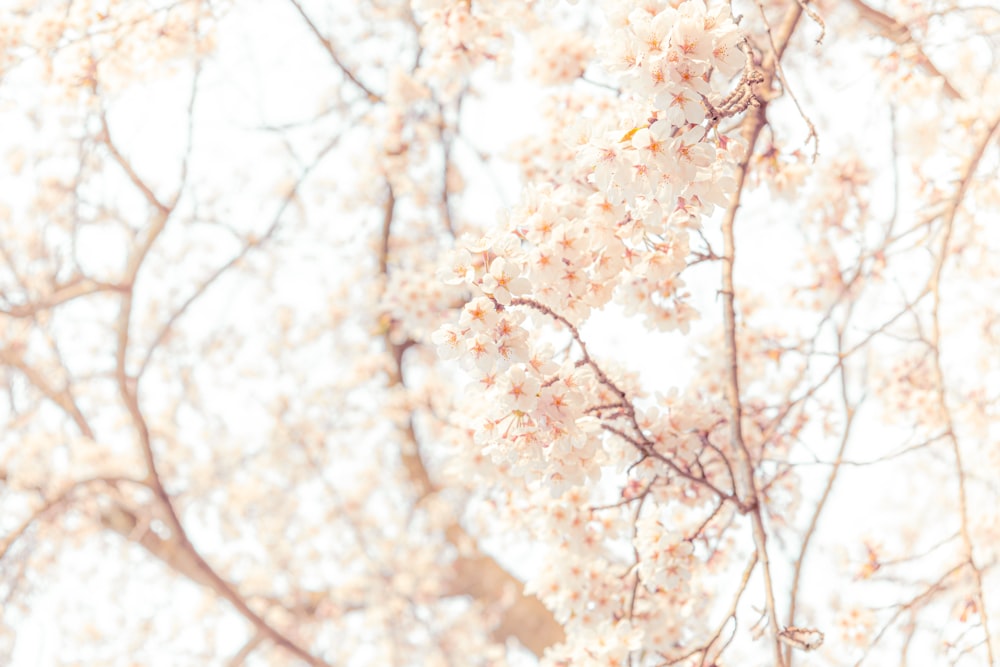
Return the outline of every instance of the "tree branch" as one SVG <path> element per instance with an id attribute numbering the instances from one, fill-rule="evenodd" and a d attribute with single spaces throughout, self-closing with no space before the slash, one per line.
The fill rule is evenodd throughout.
<path id="1" fill-rule="evenodd" d="M 967 562 L 973 571 L 980 615 L 985 637 L 985 646 L 989 664 L 996 665 L 989 623 L 989 616 L 983 587 L 982 570 L 975 560 L 974 547 L 969 528 L 969 514 L 966 488 L 967 476 L 959 441 L 954 429 L 954 420 L 946 395 L 946 384 L 941 358 L 941 341 L 940 318 L 941 297 L 940 288 L 945 264 L 948 258 L 950 241 L 954 230 L 956 217 L 987 146 L 1000 128 L 1000 115 L 988 127 L 966 164 L 955 194 L 950 202 L 944 218 L 944 232 L 938 257 L 929 285 L 933 297 L 931 355 L 937 393 L 937 405 L 946 423 L 946 434 L 951 444 L 958 484 L 962 541 Z"/>
<path id="2" fill-rule="evenodd" d="M 742 429 L 742 409 L 739 380 L 739 359 L 736 336 L 735 292 L 733 276 L 735 257 L 734 222 L 757 140 L 766 122 L 766 110 L 769 99 L 765 99 L 745 117 L 742 126 L 742 134 L 747 143 L 745 155 L 737 169 L 735 190 L 722 223 L 723 242 L 722 275 L 722 294 L 726 353 L 729 365 L 726 382 L 727 396 L 731 413 L 730 434 L 733 449 L 740 455 L 742 464 L 742 489 L 737 488 L 736 492 L 742 503 L 749 506 L 755 544 L 763 575 L 768 619 L 771 627 L 776 667 L 784 667 L 784 655 L 778 635 L 780 631 L 774 596 L 769 559 L 766 545 L 767 537 L 755 481 L 755 462 L 744 440 Z M 775 35 L 768 30 L 772 48 L 763 58 L 761 88 L 769 92 L 772 87 L 779 61 L 803 12 L 802 5 L 796 3 L 788 9 Z"/>
<path id="3" fill-rule="evenodd" d="M 226 600 L 264 636 L 314 667 L 328 667 L 327 663 L 312 654 L 272 626 L 251 609 L 244 598 L 207 563 L 194 546 L 187 534 L 159 474 L 149 429 L 139 404 L 137 378 L 129 375 L 126 367 L 134 289 L 137 276 L 155 242 L 164 229 L 174 207 L 162 204 L 149 187 L 137 174 L 130 163 L 115 146 L 103 112 L 100 117 L 103 132 L 102 137 L 113 157 L 155 210 L 152 224 L 130 253 L 122 283 L 125 289 L 116 324 L 117 336 L 115 376 L 120 396 L 131 418 L 147 468 L 146 483 L 155 495 L 165 514 L 166 522 L 171 534 L 170 545 L 166 548 L 182 551 L 182 555 L 171 554 L 174 563 L 182 559 L 191 561 L 185 568 L 199 570 L 196 581 L 211 588 L 221 597 Z M 110 520 L 128 523 L 126 510 L 122 509 Z M 149 541 L 160 538 L 147 531 L 142 536 Z"/>
<path id="4" fill-rule="evenodd" d="M 13 545 L 33 524 L 54 508 L 69 501 L 74 494 L 80 490 L 97 483 L 113 484 L 124 483 L 130 483 L 144 487 L 143 481 L 122 477 L 96 477 L 75 482 L 70 485 L 54 496 L 44 501 L 42 505 L 36 509 L 3 539 L 0 543 L 0 560 L 2 560 Z"/>
<path id="5" fill-rule="evenodd" d="M 338 69 L 345 75 L 348 80 L 364 93 L 370 101 L 377 102 L 382 100 L 381 96 L 375 93 L 358 78 L 351 69 L 347 67 L 340 57 L 329 38 L 325 37 L 297 0 L 289 0 L 305 22 L 310 30 L 327 52 Z"/>
<path id="6" fill-rule="evenodd" d="M 898 45 L 911 44 L 915 47 L 918 61 L 923 68 L 932 76 L 940 78 L 943 83 L 943 90 L 950 99 L 957 100 L 964 99 L 960 92 L 952 85 L 946 75 L 938 69 L 925 53 L 920 45 L 916 43 L 909 28 L 893 17 L 872 7 L 861 0 L 849 0 L 858 12 L 861 18 L 875 26 L 883 36 Z"/>

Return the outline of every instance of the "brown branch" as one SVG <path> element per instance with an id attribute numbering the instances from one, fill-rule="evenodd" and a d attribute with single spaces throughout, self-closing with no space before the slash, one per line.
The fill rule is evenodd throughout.
<path id="1" fill-rule="evenodd" d="M 802 6 L 798 2 L 788 9 L 775 35 L 768 31 L 772 48 L 763 58 L 762 67 L 764 98 L 745 118 L 742 125 L 742 133 L 747 144 L 746 153 L 737 169 L 734 193 L 722 223 L 723 242 L 722 289 L 726 355 L 728 360 L 726 391 L 731 414 L 730 433 L 732 447 L 741 456 L 743 489 L 736 488 L 736 494 L 750 509 L 754 540 L 763 574 L 767 614 L 773 639 L 776 667 L 784 667 L 784 655 L 778 635 L 780 630 L 773 589 L 769 559 L 766 545 L 767 537 L 754 477 L 755 465 L 753 458 L 744 440 L 742 429 L 742 408 L 739 384 L 739 360 L 736 336 L 735 292 L 733 276 L 735 257 L 734 223 L 756 142 L 766 122 L 766 110 L 778 64 L 802 14 Z"/>
<path id="2" fill-rule="evenodd" d="M 623 389 L 611 380 L 605 371 L 592 357 L 577 328 L 567 319 L 544 304 L 529 298 L 518 297 L 511 300 L 511 305 L 527 307 L 543 313 L 565 326 L 581 351 L 582 358 L 581 362 L 592 370 L 600 383 L 610 390 L 618 397 L 620 409 L 632 428 L 638 435 L 634 438 L 621 429 L 608 424 L 602 424 L 603 429 L 627 441 L 642 454 L 660 461 L 680 476 L 709 490 L 723 501 L 734 501 L 743 513 L 750 508 L 743 504 L 735 493 L 731 495 L 724 492 L 704 477 L 700 477 L 685 470 L 656 450 L 653 442 L 648 439 L 639 425 L 634 406 Z M 723 455 L 724 462 L 728 463 Z"/>
<path id="3" fill-rule="evenodd" d="M 107 120 L 106 113 L 102 111 L 99 116 L 101 128 L 100 140 L 104 143 L 115 162 L 119 165 L 133 184 L 140 192 L 149 204 L 160 213 L 165 215 L 170 208 L 160 201 L 150 187 L 138 174 L 131 163 L 120 151 L 112 138 Z"/>
<path id="4" fill-rule="evenodd" d="M 451 525 L 446 532 L 449 541 L 456 545 L 472 545 L 473 553 L 460 553 L 454 564 L 454 578 L 452 583 L 455 593 L 469 595 L 478 601 L 493 605 L 505 604 L 499 624 L 493 631 L 493 638 L 500 643 L 512 636 L 537 656 L 541 656 L 545 649 L 566 639 L 564 630 L 551 613 L 536 596 L 523 594 L 524 584 L 505 570 L 491 557 L 481 553 L 475 545 L 475 540 L 456 523 Z M 513 603 L 500 602 L 512 594 L 517 596 Z"/>
<path id="5" fill-rule="evenodd" d="M 33 524 L 53 509 L 69 501 L 73 495 L 81 489 L 97 483 L 113 484 L 124 483 L 131 483 L 137 485 L 144 486 L 143 481 L 122 477 L 96 477 L 75 482 L 54 496 L 46 500 L 5 537 L 0 544 L 0 561 L 4 558 L 11 547 Z"/>
<path id="6" fill-rule="evenodd" d="M 841 468 L 856 414 L 856 406 L 852 405 L 847 394 L 847 376 L 842 356 L 837 365 L 840 377 L 841 401 L 844 412 L 845 423 L 836 457 L 819 500 L 813 511 L 809 524 L 804 534 L 798 556 L 793 566 L 794 571 L 790 594 L 788 621 L 787 625 L 793 627 L 797 625 L 795 617 L 801 576 L 809 546 Z M 837 348 L 839 353 L 843 353 L 843 326 L 837 332 Z M 792 667 L 794 656 L 791 644 L 786 649 L 786 660 L 788 667 Z"/>
<path id="7" fill-rule="evenodd" d="M 705 665 L 709 656 L 709 652 L 719 639 L 730 620 L 737 622 L 736 610 L 758 561 L 758 556 L 755 550 L 751 555 L 750 560 L 744 569 L 739 586 L 727 612 L 707 642 L 663 664 L 668 665 L 673 665 L 684 661 L 696 655 L 702 655 L 699 665 Z M 735 636 L 735 627 L 733 635 L 715 651 L 715 657 L 718 658 Z"/>
<path id="8" fill-rule="evenodd" d="M 811 139 L 814 144 L 812 159 L 814 163 L 819 153 L 819 136 L 812 121 L 805 112 L 786 78 L 780 57 L 773 59 L 774 67 L 773 74 L 781 82 L 783 92 L 789 96 L 809 130 L 808 134 L 805 140 L 806 145 Z M 757 0 L 758 7 L 765 27 L 772 52 L 777 52 L 778 48 L 774 41 L 773 33 L 766 14 L 765 8 L 761 0 Z M 802 10 L 825 29 L 821 19 L 806 5 L 805 0 L 796 0 Z M 817 40 L 818 44 L 822 39 L 822 35 Z"/>
<path id="9" fill-rule="evenodd" d="M 867 658 L 872 649 L 876 646 L 888 630 L 904 612 L 909 611 L 912 615 L 919 606 L 944 588 L 944 582 L 967 565 L 966 561 L 954 566 L 941 576 L 937 581 L 930 585 L 923 591 L 905 603 L 896 605 L 896 611 L 886 622 L 880 630 L 866 646 L 863 654 L 853 667 L 859 667 Z"/>
<path id="10" fill-rule="evenodd" d="M 0 314 L 15 318 L 22 318 L 33 317 L 40 313 L 81 297 L 102 292 L 115 291 L 120 290 L 117 285 L 95 281 L 89 278 L 78 277 L 60 285 L 56 285 L 51 293 L 43 297 L 38 302 L 17 305 L 4 309 L 0 309 Z"/>
<path id="11" fill-rule="evenodd" d="M 281 225 L 283 214 L 297 197 L 306 179 L 315 169 L 326 155 L 336 147 L 343 135 L 337 135 L 319 151 L 313 161 L 303 169 L 290 191 L 285 195 L 266 231 L 260 237 L 248 240 L 242 249 L 228 261 L 204 279 L 174 311 L 161 326 L 145 354 L 135 374 L 135 378 L 142 378 L 152 359 L 153 355 L 176 324 L 197 300 L 224 275 L 235 267 L 253 251 L 258 250 L 274 237 Z"/>
<path id="12" fill-rule="evenodd" d="M 211 588 L 213 583 L 211 579 L 200 567 L 191 550 L 185 549 L 175 539 L 165 539 L 156 534 L 150 527 L 149 517 L 140 517 L 135 511 L 120 504 L 114 504 L 109 508 L 101 510 L 100 521 L 102 526 L 119 534 L 127 540 L 140 546 L 175 572 L 202 586 Z"/>
<path id="13" fill-rule="evenodd" d="M 43 396 L 61 408 L 73 421 L 83 435 L 94 440 L 94 433 L 85 417 L 78 406 L 69 388 L 57 389 L 50 384 L 44 374 L 26 363 L 20 353 L 10 348 L 0 348 L 0 361 L 20 371 L 28 381 L 32 385 L 41 392 Z"/>
<path id="14" fill-rule="evenodd" d="M 330 56 L 337 68 L 346 76 L 348 80 L 363 92 L 370 101 L 375 102 L 379 102 L 383 99 L 363 83 L 343 61 L 332 44 L 331 40 L 325 37 L 297 0 L 289 0 L 303 19 L 310 30 Z"/>
<path id="15" fill-rule="evenodd" d="M 244 644 L 241 648 L 227 663 L 227 667 L 240 667 L 259 645 L 263 641 L 263 637 L 259 634 L 255 634 L 251 639 Z"/>
<path id="16" fill-rule="evenodd" d="M 650 457 L 663 463 L 676 474 L 696 485 L 704 487 L 719 498 L 722 503 L 732 501 L 744 512 L 747 508 L 741 505 L 738 498 L 734 495 L 727 494 L 703 477 L 700 477 L 685 470 L 659 452 L 655 450 L 652 443 L 647 440 L 637 440 L 617 427 L 607 424 L 601 424 L 602 429 L 617 436 L 630 444 L 645 457 Z"/>
<path id="17" fill-rule="evenodd" d="M 981 621 L 985 637 L 985 646 L 989 664 L 996 665 L 989 625 L 989 616 L 984 593 L 981 567 L 975 562 L 974 547 L 969 528 L 969 518 L 966 485 L 967 475 L 958 438 L 955 432 L 952 412 L 947 400 L 945 379 L 941 358 L 940 308 L 941 304 L 940 288 L 945 264 L 948 258 L 950 241 L 955 227 L 955 220 L 987 146 L 1000 128 L 999 115 L 986 130 L 966 164 L 955 194 L 950 202 L 944 218 L 944 232 L 938 257 L 929 285 L 933 298 L 931 321 L 932 328 L 931 353 L 933 371 L 937 388 L 937 406 L 946 422 L 946 435 L 950 441 L 955 463 L 958 485 L 962 539 L 966 560 L 973 571 Z"/>
<path id="18" fill-rule="evenodd" d="M 165 227 L 174 207 L 160 202 L 150 188 L 138 175 L 130 163 L 117 148 L 112 140 L 105 114 L 100 115 L 102 127 L 102 138 L 112 156 L 155 211 L 152 224 L 130 253 L 122 284 L 125 289 L 116 324 L 117 334 L 115 377 L 120 396 L 127 409 L 138 437 L 140 448 L 147 467 L 146 483 L 153 492 L 165 515 L 166 522 L 171 534 L 168 548 L 179 550 L 182 554 L 171 556 L 176 563 L 180 559 L 191 560 L 187 568 L 193 568 L 200 572 L 195 580 L 209 587 L 226 600 L 264 636 L 314 667 L 327 667 L 328 663 L 313 655 L 275 628 L 250 608 L 245 599 L 205 561 L 188 537 L 159 473 L 148 426 L 139 406 L 137 377 L 128 375 L 126 366 L 135 281 L 148 253 Z M 116 512 L 112 520 L 128 523 L 128 515 Z M 146 531 L 144 538 L 151 541 L 160 538 Z"/>
<path id="19" fill-rule="evenodd" d="M 950 99 L 957 100 L 963 99 L 961 93 L 952 85 L 947 77 L 934 64 L 925 53 L 920 45 L 916 43 L 909 28 L 893 17 L 869 5 L 862 0 L 848 0 L 858 12 L 860 17 L 876 27 L 882 36 L 898 45 L 911 44 L 915 47 L 919 63 L 930 75 L 941 79 L 943 83 L 943 90 Z"/>
<path id="20" fill-rule="evenodd" d="M 223 598 L 261 634 L 298 657 L 313 667 L 329 667 L 325 661 L 313 655 L 297 643 L 275 628 L 249 607 L 247 602 L 230 583 L 225 580 L 207 563 L 194 546 L 187 534 L 159 474 L 148 426 L 140 409 L 135 385 L 126 381 L 123 367 L 119 365 L 117 372 L 121 397 L 125 403 L 139 438 L 140 447 L 148 469 L 147 484 L 153 492 L 165 514 L 166 523 L 172 535 L 167 545 L 155 545 L 159 549 L 168 549 L 173 563 L 184 562 L 185 574 L 192 569 L 199 572 L 194 580 L 210 588 Z M 159 537 L 147 532 L 142 535 L 149 541 L 158 541 Z M 124 354 L 119 352 L 119 359 L 124 359 Z M 127 341 L 127 336 L 119 339 Z"/>

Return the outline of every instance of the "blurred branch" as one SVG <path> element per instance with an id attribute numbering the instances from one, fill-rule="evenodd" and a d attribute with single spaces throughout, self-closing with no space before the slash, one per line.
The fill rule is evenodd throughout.
<path id="1" fill-rule="evenodd" d="M 281 225 L 285 211 L 298 196 L 304 182 L 320 163 L 339 143 L 342 135 L 338 134 L 329 141 L 317 154 L 311 163 L 304 167 L 293 185 L 283 198 L 268 227 L 262 236 L 249 239 L 233 257 L 206 277 L 174 311 L 161 326 L 145 354 L 134 376 L 141 379 L 151 362 L 154 354 L 180 319 L 201 296 L 224 275 L 236 266 L 252 252 L 261 248 L 274 237 Z"/>
<path id="2" fill-rule="evenodd" d="M 153 491 L 165 515 L 165 521 L 171 533 L 171 540 L 164 540 L 147 531 L 141 532 L 137 541 L 148 550 L 162 559 L 175 570 L 210 588 L 227 601 L 264 636 L 295 655 L 313 667 L 328 667 L 328 663 L 312 654 L 267 622 L 251 608 L 235 587 L 219 575 L 197 551 L 187 534 L 159 474 L 148 426 L 140 410 L 135 385 L 126 382 L 123 369 L 119 365 L 118 372 L 120 393 L 132 418 L 133 424 L 139 437 L 140 446 L 148 468 L 147 484 Z M 123 511 L 112 514 L 112 520 L 119 524 L 110 526 L 118 532 L 134 525 L 127 511 Z"/>
<path id="3" fill-rule="evenodd" d="M 15 318 L 22 318 L 33 317 L 40 313 L 81 297 L 102 292 L 112 292 L 121 290 L 118 285 L 96 281 L 79 276 L 54 287 L 53 291 L 36 302 L 14 305 L 4 309 L 0 309 L 0 314 Z"/>
<path id="4" fill-rule="evenodd" d="M 738 589 L 725 616 L 707 642 L 671 660 L 664 664 L 669 665 L 681 663 L 699 653 L 702 657 L 698 664 L 703 666 L 708 662 L 709 652 L 713 650 L 731 619 L 734 625 L 733 632 L 727 640 L 716 647 L 713 652 L 717 659 L 736 635 L 736 628 L 738 624 L 737 611 L 738 604 L 745 591 L 753 571 L 758 561 L 758 556 L 755 550 L 751 555 L 750 559 L 743 572 Z"/>
<path id="5" fill-rule="evenodd" d="M 110 129 L 107 120 L 106 112 L 102 111 L 99 115 L 101 127 L 100 141 L 106 146 L 113 159 L 125 173 L 128 178 L 144 197 L 148 203 L 164 217 L 169 211 L 170 207 L 160 201 L 150 187 L 138 174 L 131 163 L 121 152 L 112 138 Z"/>
<path id="6" fill-rule="evenodd" d="M 881 640 L 889 629 L 904 612 L 910 612 L 912 617 L 920 607 L 925 604 L 939 592 L 945 589 L 944 582 L 965 567 L 968 564 L 964 562 L 952 567 L 937 580 L 920 593 L 906 602 L 896 605 L 896 610 L 864 649 L 862 656 L 853 666 L 859 667 Z M 994 663 L 990 662 L 991 667 Z"/>
<path id="7" fill-rule="evenodd" d="M 75 482 L 70 485 L 57 494 L 46 500 L 27 517 L 0 542 L 0 561 L 4 558 L 11 547 L 28 529 L 33 524 L 53 509 L 69 501 L 73 495 L 83 488 L 99 483 L 114 485 L 120 483 L 129 483 L 142 486 L 142 481 L 133 479 L 121 477 L 96 477 Z"/>
<path id="8" fill-rule="evenodd" d="M 198 561 L 193 555 L 191 550 L 185 549 L 175 540 L 162 538 L 151 529 L 148 518 L 140 518 L 134 511 L 116 503 L 107 509 L 102 509 L 100 519 L 103 526 L 117 533 L 129 541 L 137 544 L 177 573 L 197 584 L 211 588 L 214 582 L 200 567 Z"/>
<path id="9" fill-rule="evenodd" d="M 847 391 L 847 375 L 842 354 L 844 345 L 844 323 L 836 331 L 837 349 L 841 356 L 837 363 L 839 377 L 841 405 L 844 413 L 844 426 L 836 456 L 820 497 L 812 513 L 809 524 L 803 536 L 802 543 L 793 567 L 794 572 L 791 586 L 788 616 L 788 626 L 794 627 L 797 625 L 795 617 L 800 588 L 800 581 L 811 541 L 839 474 L 856 415 L 856 405 L 851 404 Z M 786 650 L 786 660 L 788 667 L 792 666 L 794 659 L 794 653 L 790 644 Z"/>
<path id="10" fill-rule="evenodd" d="M 250 655 L 257 648 L 264 638 L 259 634 L 255 634 L 227 663 L 227 667 L 240 667 Z"/>
<path id="11" fill-rule="evenodd" d="M 370 101 L 375 102 L 379 102 L 383 99 L 363 83 L 343 61 L 340 57 L 329 38 L 325 37 L 297 0 L 289 0 L 303 19 L 310 30 L 330 56 L 336 66 L 347 78 L 352 83 L 363 92 Z"/>
<path id="12" fill-rule="evenodd" d="M 453 523 L 446 531 L 447 538 L 460 550 L 454 565 L 453 593 L 470 595 L 474 599 L 492 606 L 502 606 L 499 625 L 493 630 L 493 638 L 500 643 L 513 636 L 523 645 L 537 656 L 541 656 L 547 648 L 565 639 L 565 632 L 553 615 L 536 596 L 523 594 L 524 584 L 498 564 L 495 559 L 480 552 L 473 538 L 457 524 Z M 514 596 L 513 603 L 505 602 Z"/>
<path id="13" fill-rule="evenodd" d="M 446 537 L 458 552 L 454 566 L 454 577 L 451 582 L 451 594 L 467 595 L 486 605 L 500 609 L 500 622 L 493 632 L 494 639 L 501 644 L 511 635 L 537 656 L 541 656 L 545 649 L 566 639 L 564 630 L 552 614 L 536 596 L 523 594 L 524 584 L 508 572 L 493 558 L 480 552 L 475 540 L 454 520 L 445 530 Z M 415 492 L 415 504 L 438 490 L 427 470 L 420 452 L 420 443 L 414 428 L 412 413 L 402 433 L 400 448 L 401 461 Z M 389 277 L 389 263 L 388 259 L 396 201 L 391 185 L 387 184 L 387 194 L 383 212 L 378 255 L 378 267 L 386 284 Z M 389 382 L 390 386 L 405 387 L 404 352 L 415 343 L 408 339 L 401 342 L 393 342 L 391 325 L 383 335 L 384 344 L 393 361 Z M 513 603 L 508 602 L 512 595 L 516 595 Z"/>
<path id="14" fill-rule="evenodd" d="M 81 411 L 68 387 L 57 389 L 50 384 L 45 375 L 26 363 L 19 353 L 8 348 L 0 348 L 0 361 L 20 371 L 28 381 L 32 385 L 46 398 L 61 408 L 73 421 L 84 436 L 94 440 L 94 433 L 85 417 Z"/>
<path id="15" fill-rule="evenodd" d="M 918 61 L 929 74 L 942 80 L 945 94 L 953 100 L 960 100 L 964 98 L 950 82 L 948 78 L 936 67 L 913 37 L 909 28 L 893 17 L 867 4 L 862 0 L 848 0 L 856 9 L 862 19 L 875 26 L 879 31 L 881 35 L 898 45 L 911 44 L 915 47 Z"/>
<path id="16" fill-rule="evenodd" d="M 130 252 L 122 284 L 125 288 L 116 324 L 117 338 L 115 376 L 120 396 L 131 418 L 147 468 L 147 484 L 156 497 L 165 515 L 165 522 L 171 533 L 170 540 L 163 540 L 149 531 L 141 531 L 137 541 L 153 553 L 163 553 L 167 563 L 193 580 L 210 588 L 227 601 L 263 635 L 314 667 L 326 667 L 327 663 L 309 652 L 271 625 L 251 609 L 244 598 L 204 560 L 189 538 L 159 472 L 148 425 L 141 411 L 138 394 L 138 376 L 129 375 L 126 367 L 135 281 L 153 245 L 164 229 L 181 193 L 180 188 L 169 206 L 161 203 L 114 144 L 103 112 L 100 116 L 102 128 L 102 138 L 114 158 L 155 211 L 153 222 Z M 127 510 L 118 507 L 109 517 L 110 527 L 119 532 L 134 524 Z"/>
<path id="17" fill-rule="evenodd" d="M 977 170 L 986 148 L 1000 128 L 1000 114 L 987 128 L 965 165 L 955 193 L 950 202 L 944 218 L 943 238 L 929 286 L 933 296 L 933 304 L 931 316 L 932 337 L 929 342 L 937 392 L 937 406 L 946 423 L 947 436 L 951 444 L 957 478 L 960 510 L 961 534 L 966 560 L 973 572 L 980 617 L 985 637 L 985 646 L 989 664 L 996 665 L 989 624 L 989 617 L 983 583 L 982 568 L 976 563 L 974 546 L 969 527 L 970 523 L 967 493 L 967 474 L 959 441 L 955 431 L 953 415 L 946 396 L 946 380 L 941 359 L 941 334 L 940 321 L 941 297 L 940 288 L 945 265 L 950 255 L 950 243 L 954 230 L 956 217 Z"/>

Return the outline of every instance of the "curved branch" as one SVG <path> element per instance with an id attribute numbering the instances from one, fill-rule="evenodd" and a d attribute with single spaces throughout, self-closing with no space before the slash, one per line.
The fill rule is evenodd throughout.
<path id="1" fill-rule="evenodd" d="M 229 582 L 222 578 L 204 559 L 190 540 L 159 474 L 148 427 L 139 407 L 135 386 L 125 382 L 123 369 L 118 368 L 119 390 L 128 410 L 139 437 L 140 445 L 148 470 L 147 484 L 151 489 L 165 512 L 167 524 L 171 533 L 169 548 L 183 550 L 185 559 L 190 559 L 191 567 L 200 572 L 196 581 L 209 587 L 234 607 L 236 611 L 250 622 L 258 632 L 304 661 L 313 667 L 329 667 L 328 663 L 312 654 L 274 627 L 249 607 L 246 601 Z"/>
<path id="2" fill-rule="evenodd" d="M 731 413 L 730 434 L 733 449 L 740 454 L 742 466 L 742 489 L 737 488 L 736 493 L 750 509 L 754 540 L 763 574 L 767 612 L 774 643 L 775 664 L 779 667 L 785 666 L 784 654 L 778 635 L 780 631 L 774 596 L 770 565 L 766 544 L 767 537 L 754 477 L 755 463 L 743 437 L 742 426 L 742 408 L 739 383 L 739 360 L 736 336 L 735 293 L 733 274 L 735 258 L 734 223 L 757 139 L 766 123 L 766 112 L 769 94 L 746 116 L 742 125 L 742 133 L 747 144 L 745 155 L 737 169 L 735 191 L 722 223 L 724 245 L 722 263 L 722 295 L 726 354 L 728 361 L 726 391 Z M 802 5 L 797 3 L 788 9 L 776 34 L 768 33 L 772 48 L 765 56 L 762 63 L 763 80 L 760 84 L 767 93 L 771 90 L 779 62 L 789 42 L 803 11 Z"/>
<path id="3" fill-rule="evenodd" d="M 951 84 L 949 80 L 934 64 L 925 53 L 920 45 L 916 43 L 908 27 L 893 17 L 872 7 L 861 0 L 850 0 L 862 19 L 874 25 L 884 37 L 898 45 L 913 44 L 916 49 L 918 61 L 929 74 L 942 80 L 944 93 L 951 99 L 956 100 L 964 99 L 960 92 Z"/>
<path id="4" fill-rule="evenodd" d="M 940 314 L 941 300 L 940 287 L 945 264 L 948 258 L 950 241 L 955 227 L 955 220 L 987 146 L 1000 128 L 1000 114 L 987 129 L 967 163 L 955 194 L 948 206 L 944 219 L 944 232 L 938 257 L 929 285 L 933 300 L 931 319 L 932 333 L 930 344 L 933 372 L 937 389 L 937 400 L 938 408 L 946 423 L 946 435 L 950 441 L 957 475 L 962 539 L 966 560 L 973 572 L 979 611 L 985 637 L 985 646 L 989 664 L 996 665 L 989 625 L 989 617 L 983 585 L 982 569 L 975 561 L 974 547 L 969 528 L 969 516 L 966 486 L 967 474 L 954 424 L 952 412 L 946 397 L 945 377 L 941 360 L 941 347 Z"/>
<path id="5" fill-rule="evenodd" d="M 327 52 L 336 66 L 345 76 L 348 80 L 364 93 L 369 100 L 377 102 L 382 100 L 381 96 L 375 93 L 358 78 L 351 69 L 347 67 L 340 57 L 329 38 L 325 37 L 297 0 L 289 0 L 305 22 L 310 30 Z"/>
<path id="6" fill-rule="evenodd" d="M 303 169 L 293 186 L 282 200 L 269 226 L 262 236 L 248 241 L 238 253 L 204 279 L 167 319 L 160 328 L 146 352 L 135 374 L 135 378 L 142 378 L 152 359 L 153 355 L 166 338 L 173 327 L 196 301 L 214 284 L 252 252 L 259 249 L 273 237 L 281 225 L 282 217 L 290 204 L 294 201 L 306 180 L 319 164 L 338 144 L 343 135 L 337 135 L 321 149 L 312 162 Z"/>
<path id="7" fill-rule="evenodd" d="M 68 386 L 62 389 L 57 389 L 50 384 L 43 373 L 26 363 L 20 354 L 8 348 L 0 348 L 0 362 L 15 368 L 23 374 L 30 384 L 34 386 L 46 398 L 63 410 L 73 421 L 82 434 L 88 438 L 94 439 L 95 435 L 91 427 L 76 402 Z"/>
<path id="8" fill-rule="evenodd" d="M 855 407 L 851 405 L 847 392 L 847 376 L 842 357 L 837 364 L 840 377 L 841 401 L 845 415 L 845 423 L 837 453 L 822 493 L 813 513 L 803 538 L 798 557 L 795 562 L 789 602 L 788 625 L 793 627 L 797 625 L 795 617 L 801 576 L 809 546 L 829 497 L 840 472 L 856 414 Z M 786 659 L 788 667 L 792 666 L 794 653 L 791 646 L 787 646 Z M 843 331 L 837 331 L 837 345 L 839 354 L 843 352 Z"/>
<path id="9" fill-rule="evenodd" d="M 0 314 L 15 318 L 24 318 L 33 317 L 44 311 L 50 310 L 60 305 L 79 298 L 102 292 L 115 292 L 120 290 L 118 285 L 96 281 L 89 278 L 78 277 L 56 286 L 51 293 L 34 303 L 29 303 L 11 306 L 5 309 L 0 309 Z"/>
<path id="10" fill-rule="evenodd" d="M 264 636 L 314 667 L 328 667 L 328 663 L 315 656 L 275 628 L 249 607 L 245 599 L 207 563 L 191 542 L 160 476 L 148 426 L 139 405 L 137 377 L 128 374 L 126 366 L 135 282 L 147 256 L 171 216 L 176 199 L 170 206 L 161 203 L 149 187 L 138 175 L 112 141 L 105 114 L 100 115 L 102 130 L 102 138 L 114 158 L 155 211 L 153 222 L 130 253 L 122 283 L 124 291 L 116 325 L 117 337 L 114 375 L 120 396 L 130 416 L 147 469 L 146 485 L 151 489 L 164 512 L 171 537 L 168 545 L 173 557 L 189 560 L 192 568 L 199 572 L 196 581 L 210 587 L 221 597 L 226 600 Z M 116 513 L 118 519 L 127 518 L 127 512 L 119 507 L 124 514 Z M 158 537 L 146 531 L 145 538 Z M 180 550 L 183 554 L 179 556 L 173 550 Z"/>
<path id="11" fill-rule="evenodd" d="M 44 515 L 56 507 L 68 501 L 78 490 L 97 483 L 115 484 L 122 483 L 131 483 L 144 487 L 143 481 L 124 477 L 96 477 L 75 482 L 56 495 L 44 502 L 40 507 L 35 510 L 0 542 L 0 560 L 2 560 L 13 544 L 37 521 Z"/>

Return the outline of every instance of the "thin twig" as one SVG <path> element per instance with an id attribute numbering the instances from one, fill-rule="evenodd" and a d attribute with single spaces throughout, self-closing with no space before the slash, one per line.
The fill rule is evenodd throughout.
<path id="1" fill-rule="evenodd" d="M 944 231 L 937 260 L 929 285 L 933 298 L 931 321 L 932 330 L 931 347 L 931 358 L 937 393 L 938 408 L 946 422 L 947 432 L 955 462 L 960 506 L 961 533 L 966 559 L 973 572 L 980 617 L 985 637 L 985 646 L 989 664 L 996 665 L 989 625 L 989 616 L 984 593 L 981 567 L 975 561 L 974 546 L 970 532 L 966 480 L 967 475 L 959 441 L 954 429 L 953 416 L 946 397 L 946 387 L 941 355 L 940 315 L 941 299 L 940 288 L 945 265 L 949 256 L 951 238 L 954 231 L 956 217 L 987 146 L 1000 127 L 999 115 L 987 129 L 965 166 L 964 172 L 944 218 Z"/>
<path id="2" fill-rule="evenodd" d="M 289 0 L 306 23 L 310 30 L 327 52 L 339 70 L 346 76 L 348 80 L 363 92 L 370 101 L 377 102 L 382 100 L 381 96 L 375 93 L 358 78 L 351 69 L 346 66 L 334 47 L 330 39 L 325 36 L 319 29 L 297 0 Z"/>
<path id="3" fill-rule="evenodd" d="M 27 517 L 15 528 L 6 535 L 0 544 L 0 561 L 4 558 L 11 547 L 30 527 L 44 515 L 56 507 L 68 501 L 75 493 L 84 488 L 99 483 L 110 484 L 129 483 L 144 487 L 143 481 L 125 477 L 95 477 L 78 481 L 73 483 L 54 496 L 46 500 Z"/>
<path id="4" fill-rule="evenodd" d="M 800 580 L 809 546 L 840 470 L 849 440 L 857 408 L 851 404 L 847 392 L 847 377 L 845 365 L 842 359 L 837 363 L 840 379 L 840 395 L 845 421 L 836 457 L 819 500 L 813 512 L 808 526 L 804 534 L 798 557 L 794 564 L 794 572 L 791 586 L 788 619 L 788 625 L 793 627 L 797 625 L 795 616 L 799 592 Z M 844 324 L 837 330 L 837 347 L 839 353 L 843 351 L 843 334 Z M 786 649 L 786 659 L 788 667 L 792 666 L 794 658 L 791 644 Z"/>

